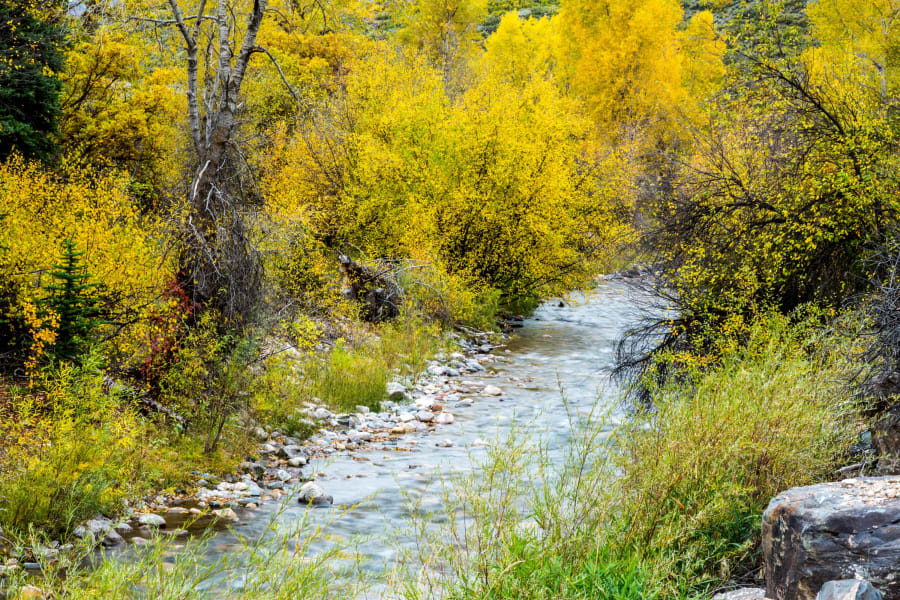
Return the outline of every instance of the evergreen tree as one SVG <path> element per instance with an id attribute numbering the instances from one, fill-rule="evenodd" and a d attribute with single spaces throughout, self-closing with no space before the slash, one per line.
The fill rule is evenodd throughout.
<path id="1" fill-rule="evenodd" d="M 27 157 L 46 158 L 52 153 L 54 146 L 50 136 L 55 132 L 61 85 L 56 74 L 64 67 L 63 46 L 66 34 L 60 22 L 62 0 L 1 0 L 0 5 L 0 160 L 17 150 Z"/>
<path id="2" fill-rule="evenodd" d="M 98 299 L 95 293 L 98 284 L 90 282 L 90 275 L 81 261 L 84 251 L 76 251 L 76 244 L 71 240 L 64 240 L 63 245 L 62 264 L 56 265 L 51 275 L 56 282 L 43 288 L 49 293 L 41 304 L 58 316 L 57 336 L 52 351 L 56 359 L 76 360 L 86 352 L 93 331 L 100 324 L 99 315 Z"/>

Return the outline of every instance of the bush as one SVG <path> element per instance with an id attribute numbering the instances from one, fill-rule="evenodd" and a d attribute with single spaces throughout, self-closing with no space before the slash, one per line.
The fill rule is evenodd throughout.
<path id="1" fill-rule="evenodd" d="M 97 356 L 89 356 L 80 368 L 64 363 L 41 373 L 29 390 L 11 390 L 8 402 L 1 405 L 0 434 L 4 442 L 0 450 L 0 525 L 7 532 L 24 532 L 31 526 L 43 528 L 50 535 L 66 535 L 80 522 L 98 513 L 112 514 L 121 508 L 123 500 L 135 491 L 132 484 L 139 469 L 138 439 L 141 433 L 141 425 L 135 414 L 103 390 L 103 374 L 97 367 Z"/>
<path id="2" fill-rule="evenodd" d="M 811 325 L 792 326 L 785 317 L 769 316 L 752 324 L 749 344 L 726 353 L 722 365 L 708 372 L 695 371 L 690 382 L 653 390 L 654 408 L 639 412 L 610 432 L 608 418 L 585 426 L 576 434 L 565 466 L 551 464 L 546 453 L 511 443 L 495 451 L 478 484 L 464 485 L 454 482 L 454 494 L 447 506 L 448 516 L 463 505 L 472 518 L 455 529 L 452 547 L 433 542 L 425 548 L 426 561 L 445 561 L 452 567 L 438 584 L 454 598 L 633 598 L 701 596 L 721 584 L 742 576 L 757 564 L 760 515 L 771 497 L 785 488 L 817 482 L 830 474 L 853 436 L 853 408 L 843 384 L 850 368 L 834 339 L 822 337 Z M 534 472 L 526 467 L 535 455 L 545 459 Z M 522 527 L 523 518 L 535 527 Z"/>

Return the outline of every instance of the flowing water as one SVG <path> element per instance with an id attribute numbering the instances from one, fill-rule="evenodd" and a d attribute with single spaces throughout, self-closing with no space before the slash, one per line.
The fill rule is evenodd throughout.
<path id="1" fill-rule="evenodd" d="M 287 529 L 308 511 L 307 523 L 327 525 L 327 532 L 336 539 L 348 540 L 365 537 L 355 548 L 362 554 L 362 567 L 373 574 L 394 567 L 404 546 L 414 543 L 411 538 L 393 535 L 404 530 L 409 514 L 410 499 L 417 500 L 419 509 L 439 508 L 441 498 L 433 483 L 434 477 L 470 473 L 484 456 L 486 442 L 505 438 L 515 424 L 527 428 L 528 436 L 542 437 L 551 452 L 561 453 L 571 432 L 571 418 L 588 414 L 600 398 L 600 407 L 614 405 L 617 396 L 609 376 L 614 360 L 615 343 L 623 331 L 640 317 L 633 290 L 620 281 L 601 281 L 593 291 L 576 295 L 567 302 L 551 301 L 540 307 L 508 341 L 507 348 L 494 351 L 496 359 L 485 374 L 461 376 L 462 380 L 499 386 L 505 393 L 499 397 L 472 396 L 472 406 L 446 408 L 457 417 L 454 423 L 428 432 L 401 436 L 389 450 L 378 444 L 374 448 L 339 454 L 327 460 L 314 461 L 303 471 L 325 473 L 317 480 L 334 499 L 333 508 L 309 508 L 291 502 L 280 510 L 276 502 L 261 505 L 252 519 L 245 516 L 228 531 L 217 533 L 205 549 L 212 559 L 221 554 L 241 551 L 240 537 L 254 538 L 264 534 L 271 518 Z"/>

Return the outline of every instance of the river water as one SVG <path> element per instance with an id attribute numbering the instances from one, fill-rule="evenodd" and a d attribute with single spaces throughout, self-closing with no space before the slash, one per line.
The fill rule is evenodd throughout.
<path id="1" fill-rule="evenodd" d="M 325 474 L 316 480 L 335 499 L 333 508 L 308 508 L 292 502 L 280 507 L 275 503 L 262 504 L 253 518 L 246 518 L 214 536 L 205 548 L 210 557 L 242 551 L 240 539 L 264 536 L 271 520 L 286 528 L 306 517 L 307 524 L 325 526 L 331 539 L 318 545 L 355 540 L 354 548 L 361 556 L 363 570 L 376 576 L 395 567 L 406 546 L 415 542 L 404 534 L 412 499 L 420 510 L 437 509 L 442 501 L 433 478 L 471 473 L 485 456 L 486 444 L 504 440 L 515 425 L 526 429 L 529 437 L 541 438 L 551 451 L 561 454 L 571 433 L 571 419 L 587 415 L 595 405 L 614 407 L 618 396 L 610 377 L 617 339 L 640 316 L 633 291 L 624 282 L 604 280 L 589 292 L 575 294 L 564 302 L 557 300 L 544 303 L 509 340 L 505 349 L 495 350 L 496 359 L 486 373 L 464 376 L 459 379 L 500 387 L 505 393 L 499 397 L 471 396 L 472 406 L 447 407 L 455 416 L 455 422 L 428 432 L 403 436 L 392 451 L 376 448 L 341 454 L 312 464 L 303 470 Z M 365 597 L 379 597 L 377 590 Z"/>

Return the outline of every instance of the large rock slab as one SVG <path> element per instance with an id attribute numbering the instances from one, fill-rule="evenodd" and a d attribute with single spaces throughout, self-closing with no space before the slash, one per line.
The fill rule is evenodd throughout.
<path id="1" fill-rule="evenodd" d="M 844 580 L 827 582 L 818 593 L 816 600 L 882 600 L 882 596 L 879 591 L 872 586 L 870 582 L 863 580 L 851 579 L 853 580 Z"/>
<path id="2" fill-rule="evenodd" d="M 773 498 L 763 515 L 762 538 L 766 575 L 767 597 L 777 600 L 812 600 L 827 581 L 847 579 L 867 579 L 882 593 L 885 600 L 900 600 L 900 476 L 855 478 L 837 482 L 790 489 Z"/>

